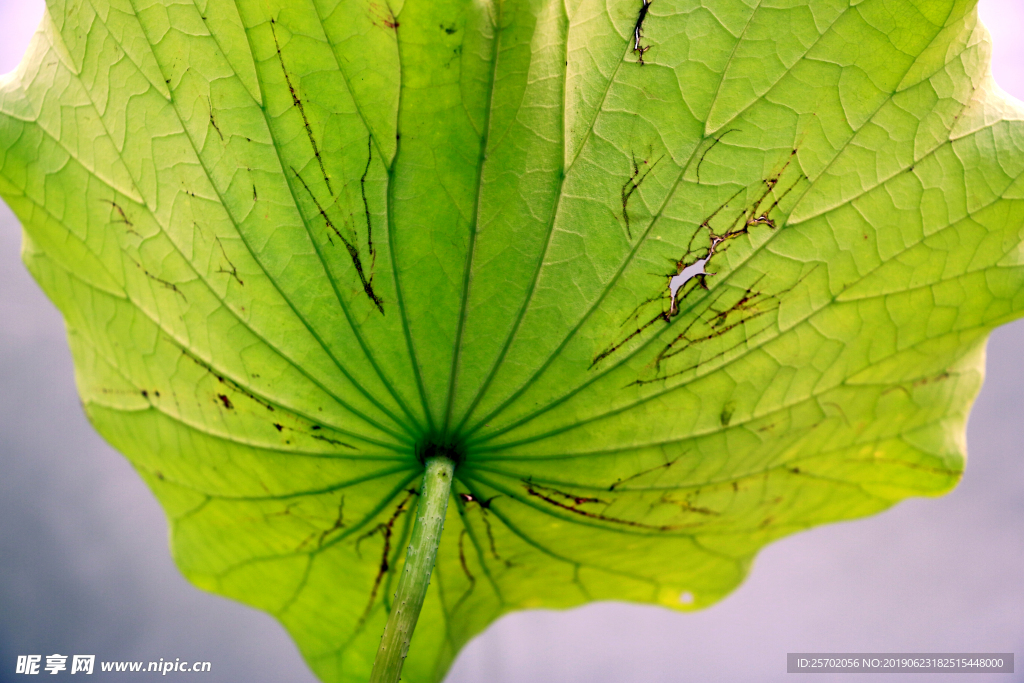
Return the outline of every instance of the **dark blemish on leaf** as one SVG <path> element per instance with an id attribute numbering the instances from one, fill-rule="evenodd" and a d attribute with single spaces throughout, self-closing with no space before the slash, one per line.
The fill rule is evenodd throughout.
<path id="1" fill-rule="evenodd" d="M 933 383 L 934 382 L 946 380 L 951 376 L 947 370 L 932 377 L 919 378 L 910 384 L 910 388 L 915 388 Z M 909 399 L 912 395 L 909 389 L 905 386 L 901 384 L 895 384 L 882 391 L 880 395 L 885 396 L 896 391 L 901 391 Z M 838 404 L 830 403 L 838 408 Z"/>
<path id="2" fill-rule="evenodd" d="M 380 6 L 374 2 L 369 2 L 369 11 L 371 20 L 374 24 L 384 28 L 395 30 L 399 27 L 399 22 L 395 17 L 390 7 L 385 7 L 386 13 L 382 12 Z M 379 25 L 376 20 L 380 21 Z"/>
<path id="3" fill-rule="evenodd" d="M 226 409 L 232 410 L 234 407 L 228 396 L 224 394 L 218 394 L 217 397 Z"/>
<path id="4" fill-rule="evenodd" d="M 148 392 L 144 389 L 140 391 L 140 392 L 143 397 L 148 399 Z"/>
<path id="5" fill-rule="evenodd" d="M 449 59 L 445 64 L 445 68 L 450 68 L 452 64 L 455 60 L 461 56 L 462 50 L 462 45 L 460 44 L 452 49 L 452 55 Z"/>
<path id="6" fill-rule="evenodd" d="M 389 569 L 388 555 L 389 555 L 394 526 L 400 516 L 404 513 L 409 502 L 417 492 L 411 489 L 400 502 L 387 522 L 381 523 L 358 538 L 355 545 L 357 555 L 361 556 L 359 549 L 360 543 L 373 535 L 380 534 L 383 539 L 383 547 L 377 575 L 376 575 L 367 605 L 358 621 L 355 632 L 360 632 L 373 606 L 382 581 Z"/>
<path id="7" fill-rule="evenodd" d="M 301 429 L 291 427 L 275 422 L 273 425 L 278 432 L 281 433 L 286 430 L 294 433 L 298 433 L 313 439 L 334 445 L 344 447 L 353 450 L 359 450 L 359 448 L 343 441 L 320 434 L 309 434 Z M 310 431 L 319 431 L 323 429 L 320 425 L 313 424 L 309 426 Z M 291 440 L 284 442 L 290 444 Z"/>
<path id="8" fill-rule="evenodd" d="M 699 495 L 699 489 L 695 494 L 691 494 L 682 500 L 673 498 L 666 494 L 662 496 L 659 502 L 668 505 L 678 506 L 683 513 L 693 513 L 708 516 L 720 516 L 721 513 L 706 507 L 694 505 L 690 498 L 692 495 Z"/>
<path id="9" fill-rule="evenodd" d="M 141 236 L 134 228 L 133 224 L 127 217 L 123 209 L 115 202 L 111 200 L 100 200 L 106 203 L 110 204 L 113 209 L 117 212 L 121 219 L 112 221 L 112 223 L 119 223 L 125 226 L 126 231 L 137 236 Z"/>
<path id="10" fill-rule="evenodd" d="M 115 202 L 111 200 L 100 200 L 111 205 L 113 209 L 117 211 L 121 218 L 120 221 L 116 221 L 114 222 L 120 222 L 132 228 L 133 224 L 127 217 L 125 213 L 121 207 Z"/>
<path id="11" fill-rule="evenodd" d="M 713 139 L 712 143 L 702 154 L 696 167 L 696 181 L 699 186 L 700 182 L 700 169 L 706 157 L 714 147 L 718 145 L 723 138 L 730 133 L 738 131 L 740 129 L 729 129 Z"/>
<path id="12" fill-rule="evenodd" d="M 223 258 L 227 262 L 229 269 L 226 269 L 221 265 L 216 272 L 226 274 L 236 280 L 240 286 L 244 286 L 244 283 L 238 275 L 237 270 L 233 263 L 229 259 L 223 246 L 218 237 L 214 237 L 216 242 L 221 251 Z M 195 227 L 199 227 L 197 223 Z"/>
<path id="13" fill-rule="evenodd" d="M 594 497 L 583 497 L 563 492 L 553 488 L 533 483 L 529 480 L 524 480 L 528 483 L 528 488 L 531 486 L 541 490 L 548 491 L 550 495 L 554 495 L 571 502 L 575 505 L 581 505 L 587 503 L 592 503 L 601 504 L 607 506 L 611 503 Z"/>
<path id="14" fill-rule="evenodd" d="M 458 545 L 460 564 L 464 573 L 467 578 L 469 585 L 466 590 L 451 610 L 451 613 L 455 613 L 472 592 L 475 587 L 476 581 L 468 566 L 464 549 L 464 540 L 467 533 L 466 529 L 462 527 L 459 537 Z"/>
<path id="15" fill-rule="evenodd" d="M 755 292 L 752 286 L 746 288 L 741 298 L 727 308 L 721 311 L 715 311 L 709 308 L 714 314 L 708 323 L 711 328 L 720 328 L 728 323 L 730 315 L 738 312 L 743 313 L 751 310 L 755 311 L 747 320 L 762 314 L 764 311 L 758 311 L 754 308 L 766 295 L 761 292 Z M 727 408 L 731 417 L 732 411 L 732 404 L 728 403 Z M 760 276 L 755 284 L 759 283 L 764 276 Z M 726 329 L 731 329 L 731 324 Z M 727 419 L 723 424 L 728 424 Z"/>
<path id="16" fill-rule="evenodd" d="M 464 551 L 464 539 L 467 532 L 464 527 L 461 531 L 459 539 L 459 545 L 460 563 L 463 569 L 463 570 L 471 584 L 475 584 L 475 579 L 468 567 Z"/>
<path id="17" fill-rule="evenodd" d="M 457 27 L 453 24 L 446 26 L 443 24 L 439 24 L 439 28 L 443 30 L 447 35 L 451 35 L 457 32 Z"/>
<path id="18" fill-rule="evenodd" d="M 482 518 L 484 522 L 486 535 L 488 536 L 489 548 L 494 559 L 498 561 L 503 561 L 496 548 L 495 538 L 493 532 L 486 510 L 482 510 Z M 504 560 L 506 567 L 511 567 L 512 563 L 508 560 Z"/>
<path id="19" fill-rule="evenodd" d="M 632 475 L 624 479 L 619 479 L 609 487 L 608 491 L 613 491 L 620 486 L 650 473 L 665 469 L 671 468 L 682 456 L 679 456 L 670 461 Z"/>
<path id="20" fill-rule="evenodd" d="M 720 516 L 720 512 L 704 507 L 695 506 L 689 503 L 689 501 L 685 501 L 684 504 L 686 511 L 693 512 L 699 514 L 711 516 Z"/>
<path id="21" fill-rule="evenodd" d="M 354 450 L 358 450 L 355 446 L 339 440 L 324 436 L 324 435 L 313 434 L 310 438 L 332 444 L 345 447 Z M 320 429 L 320 426 L 313 426 L 313 429 Z"/>
<path id="22" fill-rule="evenodd" d="M 282 510 L 270 513 L 264 513 L 263 517 L 266 521 L 273 517 L 282 517 L 291 515 L 291 509 L 295 507 L 297 503 L 294 502 L 290 503 Z M 267 488 L 264 483 L 260 481 L 261 486 L 266 490 Z M 300 548 L 304 545 L 306 541 L 300 544 Z"/>
<path id="23" fill-rule="evenodd" d="M 254 203 L 258 201 L 258 196 L 257 189 L 254 183 L 252 184 L 253 194 L 253 199 Z"/>
<path id="24" fill-rule="evenodd" d="M 358 250 L 349 240 L 345 238 L 335 226 L 318 200 L 299 173 L 292 167 L 293 172 L 316 206 L 326 225 L 344 244 L 361 282 L 364 292 L 373 303 L 381 314 L 383 314 L 383 301 L 374 291 L 372 285 L 372 273 L 370 281 L 366 278 Z M 328 234 L 328 241 L 333 245 L 333 241 Z"/>
<path id="25" fill-rule="evenodd" d="M 634 30 L 634 40 L 632 52 L 638 55 L 638 62 L 642 67 L 645 63 L 643 57 L 646 52 L 650 49 L 650 45 L 644 46 L 640 44 L 643 37 L 643 25 L 649 10 L 652 0 L 642 0 L 642 5 L 639 11 Z"/>
<path id="26" fill-rule="evenodd" d="M 208 99 L 209 117 L 210 123 L 216 131 L 222 141 L 225 139 L 215 119 L 214 112 L 212 105 L 212 101 Z"/>
<path id="27" fill-rule="evenodd" d="M 801 474 L 801 470 L 797 467 L 793 467 L 789 469 L 790 472 L 794 474 Z"/>
<path id="28" fill-rule="evenodd" d="M 475 503 L 485 510 L 490 508 L 491 502 L 501 496 L 497 495 L 485 500 L 482 500 L 469 493 L 459 493 L 460 498 L 464 504 Z"/>
<path id="29" fill-rule="evenodd" d="M 507 568 L 513 566 L 511 562 L 507 560 L 503 560 L 496 549 L 496 545 L 492 527 L 489 520 L 488 511 L 492 501 L 501 496 L 498 495 L 494 496 L 486 500 L 482 500 L 472 494 L 464 493 L 459 493 L 459 499 L 467 509 L 470 503 L 474 503 L 478 505 L 480 510 L 482 520 L 484 524 L 490 551 L 495 560 L 504 563 Z"/>
<path id="30" fill-rule="evenodd" d="M 738 321 L 727 328 L 716 330 L 711 333 L 691 338 L 690 333 L 691 329 L 699 323 L 707 323 L 699 315 L 689 323 L 682 333 L 678 335 L 661 350 L 654 361 L 654 366 L 659 373 L 663 363 L 698 344 L 720 337 L 757 316 Z M 659 375 L 651 379 L 637 379 L 629 385 L 642 385 L 674 377 L 697 368 L 702 362 L 698 362 L 668 374 Z M 714 357 L 722 357 L 729 351 L 734 350 L 751 339 L 744 339 L 734 345 L 720 352 Z"/>
<path id="31" fill-rule="evenodd" d="M 711 227 L 710 222 L 717 214 L 723 210 L 738 196 L 739 192 L 734 195 L 709 216 L 699 227 L 707 229 L 710 240 L 714 243 L 716 238 L 721 242 L 746 234 L 751 226 L 766 225 L 773 230 L 777 227 L 770 215 L 797 185 L 807 178 L 802 173 L 798 173 L 793 183 L 777 197 L 767 209 L 762 209 L 764 203 L 774 191 L 781 178 L 792 162 L 792 158 L 797 153 L 794 148 L 785 163 L 779 170 L 762 181 L 763 191 L 750 206 L 740 212 L 729 227 L 724 232 L 716 234 Z"/>
<path id="32" fill-rule="evenodd" d="M 945 380 L 950 378 L 951 374 L 947 371 L 944 371 L 933 377 L 919 379 L 911 383 L 913 387 L 923 386 L 931 383 Z"/>
<path id="33" fill-rule="evenodd" d="M 618 350 L 632 339 L 642 334 L 645 330 L 659 321 L 670 322 L 669 317 L 667 312 L 661 312 L 643 324 L 638 326 L 631 332 L 621 340 L 610 345 L 595 356 L 588 369 L 595 367 L 598 363 Z M 644 306 L 655 301 L 660 301 L 663 297 L 659 295 L 643 302 L 636 307 L 630 317 L 631 319 Z"/>
<path id="34" fill-rule="evenodd" d="M 667 278 L 667 288 L 639 304 L 622 323 L 626 325 L 634 321 L 634 329 L 609 345 L 595 356 L 589 368 L 593 368 L 600 362 L 620 349 L 628 342 L 659 322 L 667 324 L 680 312 L 680 301 L 697 288 L 709 291 L 707 279 L 715 274 L 707 269 L 714 256 L 725 251 L 733 239 L 748 234 L 751 228 L 765 226 L 772 230 L 776 229 L 776 223 L 771 214 L 796 186 L 807 178 L 801 173 L 770 205 L 766 204 L 795 155 L 794 149 L 780 169 L 762 181 L 763 191 L 750 204 L 737 213 L 729 226 L 719 231 L 712 227 L 712 222 L 729 207 L 748 188 L 740 188 L 701 222 L 691 237 L 686 252 L 675 264 L 675 272 L 657 276 Z M 650 304 L 668 299 L 668 310 L 659 310 L 642 323 L 637 319 L 641 311 Z M 706 337 L 719 336 L 737 325 L 723 326 L 729 311 L 719 315 L 716 334 Z M 747 296 L 734 311 L 752 307 L 751 298 L 760 294 L 748 290 Z M 699 236 L 707 234 L 708 246 L 696 249 L 694 242 Z M 666 357 L 666 353 L 680 338 L 676 338 L 658 358 L 658 365 Z M 684 338 L 690 327 L 698 322 L 710 323 L 699 319 L 690 322 L 687 330 L 679 337 Z"/>
<path id="35" fill-rule="evenodd" d="M 329 193 L 333 196 L 333 190 L 319 149 L 317 144 L 308 118 L 301 100 L 291 81 L 290 76 L 285 66 L 278 39 L 276 35 L 275 20 L 271 19 L 271 29 L 279 62 L 281 66 L 284 77 L 290 91 L 294 105 L 299 111 L 300 115 L 303 120 L 306 132 L 316 158 Z"/>
<path id="36" fill-rule="evenodd" d="M 344 515 L 344 510 L 345 496 L 343 493 L 340 499 L 337 517 L 331 527 L 323 531 L 320 535 L 318 543 L 318 547 L 322 547 L 327 536 L 331 533 L 345 526 L 343 521 Z"/>
<path id="37" fill-rule="evenodd" d="M 753 214 L 774 187 L 776 181 L 766 182 L 768 188 L 751 209 L 740 212 L 739 216 L 727 230 L 717 235 L 710 225 L 712 220 L 743 192 L 745 188 L 740 189 L 703 221 L 691 238 L 686 255 L 676 263 L 676 275 L 670 276 L 668 286 L 670 297 L 669 317 L 673 317 L 679 313 L 679 290 L 692 279 L 702 288 L 707 290 L 706 278 L 716 274 L 705 271 L 707 264 L 719 251 L 720 246 L 725 250 L 727 241 L 748 233 L 749 222 L 737 229 L 737 225 L 742 217 Z M 688 263 L 688 259 L 693 252 L 693 241 L 702 229 L 706 229 L 709 241 L 709 245 L 702 256 Z M 769 226 L 774 228 L 774 222 Z M 767 211 L 764 216 L 767 220 Z"/>
<path id="38" fill-rule="evenodd" d="M 791 286 L 775 294 L 767 294 L 753 289 L 764 278 L 763 274 L 752 286 L 746 288 L 739 300 L 719 311 L 713 307 L 722 296 L 717 297 L 706 310 L 689 322 L 682 332 L 678 335 L 661 350 L 655 359 L 654 366 L 659 370 L 664 362 L 696 345 L 722 336 L 771 311 L 777 311 L 780 297 L 796 288 L 808 275 L 816 270 L 817 265 Z M 649 380 L 638 379 L 631 384 L 641 385 L 670 378 L 696 368 L 699 363 Z M 743 344 L 748 342 L 754 337 L 746 337 L 732 347 L 724 350 L 715 356 L 721 356 Z M 699 323 L 705 326 L 704 333 L 693 336 L 692 331 Z M 739 318 L 727 323 L 729 315 L 740 312 Z M 757 308 L 768 302 L 775 304 L 767 308 Z"/>
<path id="39" fill-rule="evenodd" d="M 183 300 L 187 303 L 187 299 L 183 293 L 175 284 L 160 278 L 143 267 L 141 263 L 129 255 L 126 254 L 128 257 L 146 277 L 156 282 L 165 288 L 170 290 L 181 296 Z"/>
<path id="40" fill-rule="evenodd" d="M 207 363 L 196 356 L 187 349 L 182 347 L 182 354 L 214 376 L 218 381 L 233 390 L 244 395 L 259 404 L 263 406 L 269 411 L 273 412 L 274 408 L 270 403 L 258 397 L 246 388 L 234 381 L 218 373 Z M 280 432 L 281 427 L 275 424 Z"/>
<path id="41" fill-rule="evenodd" d="M 316 538 L 317 534 L 315 531 L 313 531 L 303 538 L 297 546 L 295 552 L 297 553 L 302 552 L 306 552 L 304 549 L 312 540 Z"/>
<path id="42" fill-rule="evenodd" d="M 154 473 L 157 478 L 162 481 L 165 480 L 165 476 L 159 470 L 155 470 Z"/>
<path id="43" fill-rule="evenodd" d="M 371 272 L 370 280 L 372 280 L 375 262 L 375 251 L 372 238 L 372 225 L 370 212 L 367 199 L 365 185 L 372 159 L 372 146 L 373 140 L 372 135 L 368 135 L 368 153 L 367 162 L 360 180 L 360 187 L 366 222 L 367 232 L 367 240 L 368 248 L 371 258 L 371 264 L 370 268 Z"/>
<path id="44" fill-rule="evenodd" d="M 821 404 L 823 406 L 829 405 L 834 407 L 839 413 L 843 420 L 847 426 L 851 426 L 851 424 L 841 405 L 837 403 L 832 401 L 828 401 Z M 831 415 L 826 417 L 832 417 Z"/>
<path id="45" fill-rule="evenodd" d="M 601 513 L 582 509 L 578 506 L 589 503 L 605 505 L 607 507 L 610 503 L 594 498 L 579 497 L 536 484 L 527 479 L 522 482 L 528 494 L 546 502 L 558 508 L 587 518 L 604 522 L 632 527 L 664 532 L 683 528 L 687 525 L 651 525 L 633 520 L 628 520 L 607 516 Z"/>
<path id="46" fill-rule="evenodd" d="M 643 160 L 642 163 L 646 168 L 642 171 L 634 154 L 632 157 L 632 168 L 631 175 L 623 185 L 621 189 L 621 202 L 623 218 L 626 226 L 628 238 L 632 240 L 630 220 L 628 212 L 628 202 L 634 192 L 636 192 L 645 179 L 663 157 L 659 157 L 654 163 L 649 165 L 647 160 Z"/>
<path id="47" fill-rule="evenodd" d="M 731 402 L 727 402 L 723 407 L 720 416 L 720 422 L 723 427 L 728 427 L 735 409 L 735 405 Z"/>
<path id="48" fill-rule="evenodd" d="M 676 262 L 676 273 L 668 275 L 669 280 L 670 306 L 668 311 L 660 311 L 644 323 L 638 326 L 621 340 L 612 344 L 596 355 L 589 368 L 592 368 L 650 327 L 660 321 L 667 323 L 671 322 L 671 318 L 678 313 L 676 293 L 687 282 L 694 280 L 706 290 L 705 278 L 712 274 L 705 271 L 705 266 L 710 257 L 710 252 L 717 246 L 713 241 L 711 248 L 705 251 L 704 256 L 696 259 L 690 264 L 685 264 L 685 259 L 695 254 L 692 244 L 699 230 L 691 238 L 687 253 L 681 260 Z M 623 324 L 634 318 L 645 305 L 664 299 L 664 292 L 640 303 Z M 711 232 L 709 221 L 742 192 L 742 187 L 705 220 L 700 227 L 706 227 Z"/>

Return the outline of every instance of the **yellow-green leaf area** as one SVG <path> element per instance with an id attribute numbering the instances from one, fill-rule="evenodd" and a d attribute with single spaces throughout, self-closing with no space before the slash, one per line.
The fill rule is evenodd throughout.
<path id="1" fill-rule="evenodd" d="M 988 73 L 989 43 L 971 0 L 573 0 L 238 0 L 234 3 L 158 0 L 53 1 L 21 67 L 0 80 L 0 193 L 25 226 L 23 261 L 65 317 L 82 402 L 95 427 L 130 459 L 167 511 L 176 563 L 193 583 L 268 611 L 284 624 L 319 677 L 330 682 L 366 681 L 402 568 L 427 451 L 441 447 L 457 460 L 450 504 L 430 588 L 403 673 L 409 682 L 439 682 L 464 643 L 508 611 L 621 599 L 685 610 L 711 606 L 740 584 L 763 545 L 811 526 L 874 514 L 906 498 L 949 492 L 964 471 L 964 421 L 981 385 L 986 334 L 1024 310 L 1024 107 L 998 90 Z"/>

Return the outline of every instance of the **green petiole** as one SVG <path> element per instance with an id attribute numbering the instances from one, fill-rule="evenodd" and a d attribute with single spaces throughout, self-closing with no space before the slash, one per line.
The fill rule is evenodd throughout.
<path id="1" fill-rule="evenodd" d="M 369 680 L 373 683 L 397 683 L 425 597 L 439 544 L 451 489 L 455 462 L 446 456 L 438 455 L 426 459 L 424 477 L 417 508 L 417 513 L 402 573 Z"/>

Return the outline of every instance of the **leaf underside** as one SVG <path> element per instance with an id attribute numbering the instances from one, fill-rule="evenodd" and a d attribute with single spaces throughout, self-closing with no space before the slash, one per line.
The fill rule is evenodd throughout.
<path id="1" fill-rule="evenodd" d="M 53 0 L 22 66 L 0 82 L 0 192 L 25 225 L 24 261 L 65 316 L 83 404 L 95 427 L 129 458 L 168 512 L 175 560 L 193 583 L 266 610 L 286 625 L 317 675 L 329 682 L 366 680 L 411 529 L 425 446 L 445 446 L 462 457 L 431 587 L 404 671 L 407 681 L 439 681 L 462 645 L 506 611 L 618 599 L 692 610 L 712 604 L 737 586 L 763 544 L 814 525 L 873 514 L 908 496 L 946 493 L 963 472 L 965 416 L 981 383 L 985 336 L 1024 308 L 1024 109 L 997 89 L 988 74 L 989 42 L 970 0 L 567 0 L 235 0 Z"/>

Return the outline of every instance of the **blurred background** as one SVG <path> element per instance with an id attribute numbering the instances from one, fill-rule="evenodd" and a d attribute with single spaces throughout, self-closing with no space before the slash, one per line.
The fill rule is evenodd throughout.
<path id="1" fill-rule="evenodd" d="M 761 552 L 746 583 L 722 603 L 700 613 L 678 614 L 661 608 L 601 602 L 573 610 L 521 612 L 502 618 L 461 652 L 447 683 L 594 683 L 786 680 L 786 652 L 1017 652 L 1017 674 L 989 674 L 984 681 L 1024 681 L 1024 401 L 1024 320 L 996 330 L 988 347 L 988 378 L 972 414 L 968 431 L 970 458 L 962 485 L 943 499 L 911 499 L 874 518 L 823 527 L 782 540 Z M 179 575 L 168 554 L 165 519 L 153 497 L 125 460 L 94 433 L 80 410 L 61 318 L 19 263 L 20 226 L 0 201 L 0 681 L 13 681 L 17 654 L 96 654 L 98 660 L 211 660 L 213 672 L 200 675 L 204 682 L 302 683 L 315 681 L 285 631 L 270 616 L 194 588 Z M 1003 89 L 1024 100 L 1024 0 L 981 0 L 980 13 L 994 36 L 994 74 Z M 0 0 L 0 74 L 14 69 L 43 13 L 42 0 Z M 907 677 L 860 674 L 856 681 L 907 681 Z M 129 680 L 130 674 L 97 674 L 90 680 Z M 976 680 L 972 675 L 944 674 L 941 681 Z M 811 681 L 851 680 L 818 673 Z"/>

